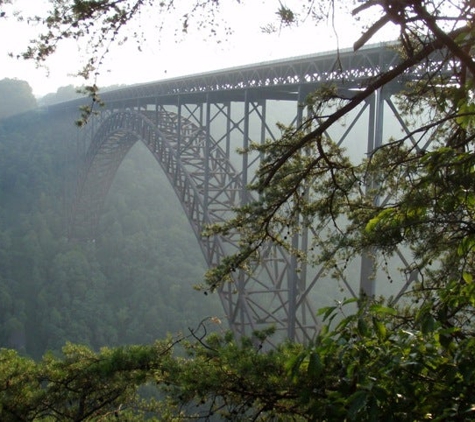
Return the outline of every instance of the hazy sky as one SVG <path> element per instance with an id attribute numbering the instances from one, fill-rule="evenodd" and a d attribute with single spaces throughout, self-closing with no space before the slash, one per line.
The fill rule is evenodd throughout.
<path id="1" fill-rule="evenodd" d="M 273 34 L 264 34 L 260 28 L 272 21 L 279 6 L 279 0 L 246 0 L 242 6 L 230 1 L 224 3 L 222 16 L 233 29 L 233 33 L 227 41 L 216 42 L 224 37 L 205 40 L 203 34 L 196 32 L 184 36 L 180 42 L 170 30 L 160 34 L 161 42 L 158 42 L 152 27 L 149 31 L 148 41 L 142 44 L 140 53 L 133 42 L 114 47 L 104 64 L 97 82 L 99 86 L 139 83 L 212 70 L 337 49 L 335 32 L 329 23 L 321 25 L 317 28 L 311 18 L 293 28 L 282 28 Z M 74 41 L 61 45 L 57 52 L 45 63 L 48 69 L 42 68 L 37 69 L 33 63 L 7 57 L 9 52 L 20 53 L 37 32 L 37 28 L 30 27 L 25 23 L 19 23 L 12 19 L 4 20 L 0 20 L 0 38 L 2 42 L 0 46 L 0 80 L 6 77 L 27 80 L 31 85 L 36 96 L 41 96 L 54 91 L 59 87 L 71 84 L 76 86 L 84 84 L 84 79 L 70 77 L 80 69 L 80 58 L 85 55 Z M 335 23 L 339 38 L 340 47 L 350 47 L 359 30 L 351 26 L 351 18 L 340 16 Z M 46 0 L 14 0 L 15 8 L 33 13 L 35 6 L 39 12 L 45 6 Z M 286 5 L 301 4 L 300 0 L 288 0 Z M 147 17 L 141 17 L 142 26 L 148 26 Z"/>

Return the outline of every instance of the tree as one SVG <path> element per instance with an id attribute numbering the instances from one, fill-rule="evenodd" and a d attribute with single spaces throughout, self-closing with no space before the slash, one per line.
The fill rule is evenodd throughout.
<path id="1" fill-rule="evenodd" d="M 112 349 L 103 349 L 98 354 L 83 346 L 67 345 L 63 348 L 63 356 L 59 358 L 52 355 L 46 355 L 38 364 L 31 359 L 22 357 L 10 350 L 0 350 L 0 359 L 2 386 L 0 390 L 0 414 L 3 421 L 31 421 L 50 420 L 65 421 L 116 420 L 120 415 L 129 420 L 134 420 L 132 415 L 136 413 L 142 416 L 136 420 L 144 420 L 144 413 L 134 408 L 140 409 L 137 393 L 138 386 L 146 383 L 155 371 L 159 371 L 169 357 L 170 345 L 166 342 L 157 343 L 151 346 L 134 346 Z"/>
<path id="2" fill-rule="evenodd" d="M 471 188 L 473 169 L 473 79 L 475 68 L 471 53 L 473 37 L 472 19 L 474 10 L 468 2 L 459 2 L 442 7 L 436 2 L 365 2 L 355 10 L 355 14 L 379 7 L 383 15 L 355 43 L 355 49 L 360 48 L 387 22 L 399 25 L 401 32 L 401 63 L 374 77 L 361 92 L 351 97 L 343 97 L 330 86 L 308 99 L 314 114 L 299 128 L 284 128 L 281 140 L 251 147 L 265 156 L 258 173 L 259 179 L 251 188 L 259 193 L 259 200 L 241 209 L 237 217 L 215 231 L 240 229 L 244 238 L 242 250 L 220 268 L 210 271 L 208 281 L 212 288 L 218 286 L 231 270 L 256 257 L 260 247 L 269 239 L 292 251 L 292 245 L 284 239 L 283 233 L 295 233 L 307 224 L 317 234 L 329 220 L 334 228 L 331 236 L 313 238 L 314 248 L 322 252 L 313 261 L 339 267 L 340 277 L 344 277 L 344 264 L 354 256 L 369 250 L 380 250 L 383 262 L 374 261 L 383 269 L 386 258 L 402 247 L 411 251 L 411 270 L 418 273 L 420 282 L 415 289 L 424 301 L 444 307 L 436 289 L 453 284 L 464 287 L 470 281 L 473 273 L 472 222 L 473 210 Z M 327 130 L 376 91 L 415 67 L 420 71 L 419 80 L 411 82 L 400 96 L 400 106 L 411 130 L 399 139 L 392 139 L 375 150 L 369 158 L 360 163 L 353 163 L 338 146 L 324 135 Z M 452 317 L 454 312 L 471 313 L 469 301 L 463 306 L 457 302 L 456 309 L 443 311 Z M 301 260 L 305 259 L 304 251 L 297 252 Z"/>
<path id="3" fill-rule="evenodd" d="M 0 396 L 0 415 L 4 421 L 29 420 L 42 421 L 149 420 L 174 421 L 191 419 L 196 420 L 245 420 L 326 421 L 341 420 L 356 421 L 473 420 L 474 380 L 473 337 L 456 343 L 447 340 L 446 331 L 439 326 L 408 330 L 404 327 L 395 309 L 376 304 L 361 303 L 360 311 L 341 320 L 334 328 L 330 328 L 333 319 L 346 308 L 347 302 L 336 309 L 329 308 L 321 311 L 328 323 L 319 334 L 311 348 L 300 344 L 285 343 L 265 353 L 258 347 L 272 331 L 256 333 L 255 338 L 236 340 L 231 333 L 208 333 L 209 323 L 203 322 L 186 337 L 158 341 L 152 345 L 121 347 L 94 352 L 83 346 L 65 345 L 62 356 L 47 355 L 38 363 L 7 350 L 0 350 L 1 381 Z"/>
<path id="4" fill-rule="evenodd" d="M 6 78 L 0 81 L 0 119 L 2 119 L 20 113 L 34 109 L 37 106 L 35 97 L 33 96 L 32 89 L 26 81 L 22 81 L 15 79 L 10 79 Z"/>

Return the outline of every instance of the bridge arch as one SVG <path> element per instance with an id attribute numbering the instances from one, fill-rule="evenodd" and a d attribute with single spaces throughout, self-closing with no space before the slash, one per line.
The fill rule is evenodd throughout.
<path id="1" fill-rule="evenodd" d="M 106 195 L 111 185 L 117 170 L 127 153 L 136 142 L 142 141 L 160 165 L 170 181 L 178 197 L 198 239 L 202 239 L 201 234 L 206 224 L 222 221 L 225 213 L 238 203 L 241 190 L 240 181 L 220 147 L 205 141 L 202 129 L 183 118 L 179 124 L 177 114 L 162 111 L 155 119 L 151 113 L 124 110 L 111 113 L 102 123 L 96 132 L 88 149 L 81 175 L 80 175 L 70 223 L 70 239 L 85 240 L 94 238 L 98 222 Z M 208 266 L 216 262 L 214 255 L 220 252 L 208 242 L 200 241 Z M 215 246 L 220 249 L 219 243 Z"/>
<path id="2" fill-rule="evenodd" d="M 225 221 L 232 214 L 232 209 L 242 203 L 244 190 L 242 177 L 229 160 L 225 151 L 207 134 L 205 129 L 171 111 L 150 111 L 126 109 L 110 112 L 97 129 L 88 148 L 79 180 L 70 218 L 69 238 L 84 241 L 96 238 L 96 232 L 105 199 L 119 166 L 135 142 L 143 142 L 159 164 L 170 182 L 187 216 L 209 268 L 218 265 L 223 257 L 237 250 L 238 234 L 230 233 L 226 236 L 203 237 L 201 234 L 206 225 Z M 238 335 L 249 335 L 255 330 L 273 325 L 287 334 L 289 321 L 294 319 L 288 305 L 289 299 L 287 285 L 291 270 L 290 258 L 277 247 L 269 245 L 269 250 L 256 272 L 249 274 L 237 270 L 233 282 L 220 288 L 218 293 L 232 330 Z M 303 300 L 302 309 L 311 316 L 308 326 L 301 327 L 299 337 L 311 338 L 317 327 L 314 310 L 306 308 L 310 305 Z"/>

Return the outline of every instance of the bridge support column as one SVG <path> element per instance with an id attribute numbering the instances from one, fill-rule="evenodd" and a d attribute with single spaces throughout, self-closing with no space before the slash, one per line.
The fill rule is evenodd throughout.
<path id="1" fill-rule="evenodd" d="M 367 152 L 368 156 L 374 152 L 378 148 L 382 145 L 385 96 L 383 90 L 379 89 L 370 100 L 370 112 L 368 128 L 368 135 Z M 376 289 L 375 282 L 375 263 L 374 254 L 375 252 L 372 248 L 363 253 L 361 260 L 360 285 L 360 294 L 370 297 L 374 297 Z M 366 188 L 369 190 L 373 187 L 373 181 L 369 181 L 370 185 Z M 376 197 L 374 201 L 376 205 L 380 202 L 380 198 Z"/>
<path id="2" fill-rule="evenodd" d="M 207 93 L 205 107 L 206 105 L 205 118 L 205 136 L 204 157 L 210 157 L 211 128 L 211 105 L 209 95 Z M 210 160 L 205 160 L 204 188 L 204 211 L 206 216 L 208 214 L 209 194 L 209 185 L 207 182 L 210 178 Z M 209 224 L 209 221 L 205 222 Z"/>
<path id="3" fill-rule="evenodd" d="M 237 304 L 240 321 L 240 326 L 242 331 L 240 335 L 250 334 L 246 329 L 246 325 L 251 322 L 251 330 L 254 330 L 253 323 L 246 319 L 249 315 L 249 310 L 247 309 L 246 290 L 246 279 L 247 277 L 244 270 L 240 269 L 238 276 L 237 290 L 239 296 Z M 248 90 L 245 90 L 244 95 L 243 127 L 243 139 L 242 144 L 244 149 L 248 148 L 249 144 L 249 111 L 250 113 L 249 105 Z M 242 161 L 241 173 L 242 181 L 241 206 L 247 204 L 248 200 L 248 193 L 246 187 L 248 183 L 248 154 L 242 154 Z"/>
<path id="4" fill-rule="evenodd" d="M 299 276 L 297 256 L 291 254 L 290 261 L 290 265 L 288 277 L 288 317 L 287 336 L 289 340 L 294 341 L 296 337 L 297 311 L 297 299 L 300 292 L 300 285 L 302 281 Z M 303 122 L 303 105 L 304 99 L 303 97 L 302 86 L 299 86 L 297 105 L 297 112 L 295 122 L 296 128 L 299 128 Z M 300 247 L 300 234 L 294 233 L 292 240 L 292 247 L 297 251 Z M 300 217 L 296 216 L 296 221 L 298 226 Z"/>

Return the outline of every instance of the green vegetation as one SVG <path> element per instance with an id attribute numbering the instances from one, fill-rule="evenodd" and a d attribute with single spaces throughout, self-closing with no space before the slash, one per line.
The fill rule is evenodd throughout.
<path id="1" fill-rule="evenodd" d="M 282 139 L 253 147 L 264 155 L 258 181 L 251 188 L 260 192 L 260 200 L 241 209 L 236 218 L 211 230 L 242 229 L 244 250 L 209 273 L 207 281 L 213 289 L 224 283 L 229 272 L 255 258 L 261 245 L 270 238 L 291 249 L 281 233 L 299 231 L 304 223 L 317 233 L 330 228 L 330 235 L 314 237 L 315 257 L 296 250 L 299 259 L 327 267 L 337 280 L 349 277 L 345 263 L 363 252 L 372 256 L 378 284 L 392 279 L 386 260 L 405 251 L 409 265 L 395 272 L 400 276 L 417 275 L 403 302 L 363 296 L 355 303 L 350 300 L 321 309 L 322 329 L 310 345 L 286 343 L 267 351 L 265 340 L 273 331 L 255 333 L 252 338 L 237 339 L 220 329 L 216 318 L 193 324 L 196 329 L 146 345 L 96 349 L 107 342 L 125 343 L 147 317 L 133 315 L 134 288 L 118 299 L 109 296 L 117 285 L 126 290 L 133 280 L 126 270 L 133 266 L 149 297 L 155 268 L 147 269 L 154 240 L 144 238 L 140 228 L 150 225 L 146 214 L 132 213 L 126 225 L 115 224 L 129 198 L 116 193 L 101 223 L 111 236 L 96 243 L 73 246 L 60 239 L 60 201 L 44 201 L 59 196 L 61 175 L 68 174 L 67 160 L 54 160 L 52 151 L 64 151 L 52 125 L 37 129 L 46 116 L 27 117 L 38 136 L 33 144 L 29 135 L 13 132 L 10 119 L 1 126 L 1 215 L 1 333 L 4 344 L 34 353 L 56 347 L 70 335 L 75 342 L 87 342 L 92 348 L 68 344 L 58 354 L 50 353 L 37 362 L 6 349 L 0 352 L 0 417 L 5 421 L 158 420 L 198 419 L 320 421 L 469 421 L 475 419 L 475 282 L 475 199 L 472 191 L 475 185 L 474 26 L 475 9 L 472 1 L 359 1 L 355 16 L 376 10 L 378 14 L 354 45 L 359 49 L 389 22 L 400 27 L 401 64 L 373 77 L 356 95 L 348 98 L 330 86 L 309 98 L 310 118 L 299 128 L 283 128 Z M 326 134 L 326 130 L 412 67 L 420 73 L 400 94 L 398 105 L 406 120 L 407 132 L 378 146 L 368 158 L 355 164 Z M 142 2 L 58 1 L 58 7 L 71 6 L 72 14 L 52 15 L 50 40 L 56 36 L 54 31 L 75 19 L 89 26 L 98 12 L 109 12 L 113 32 L 134 16 Z M 132 248 L 106 266 L 100 257 L 121 241 Z M 278 13 L 286 25 L 295 21 L 296 14 L 282 5 Z M 49 321 L 54 338 L 34 330 L 37 321 Z M 37 338 L 42 341 L 29 351 L 27 340 Z M 121 267 L 121 262 L 130 254 L 136 259 Z M 48 48 L 31 53 L 50 55 Z M 73 28 L 69 36 L 83 36 Z M 138 297 L 136 303 L 146 303 L 145 297 Z M 120 306 L 111 309 L 108 299 Z M 111 319 L 123 325 L 107 324 Z M 26 152 L 35 157 L 33 165 Z M 7 160 L 2 152 L 11 151 Z"/>
<path id="2" fill-rule="evenodd" d="M 52 121 L 46 112 L 33 112 L 29 114 L 5 120 L 0 124 L 0 140 L 0 344 L 4 347 L 12 347 L 39 359 L 47 350 L 59 351 L 67 341 L 88 345 L 95 349 L 104 346 L 152 342 L 168 333 L 184 330 L 206 316 L 218 315 L 222 312 L 216 296 L 205 296 L 191 288 L 201 280 L 205 269 L 202 255 L 179 203 L 159 166 L 144 147 L 136 145 L 123 162 L 108 196 L 96 242 L 84 244 L 67 242 L 67 206 L 74 192 L 78 160 L 75 137 L 74 116 L 65 117 L 65 121 Z"/>
<path id="3" fill-rule="evenodd" d="M 212 334 L 205 337 L 205 324 L 190 335 L 190 339 L 177 338 L 158 341 L 152 345 L 118 347 L 94 352 L 83 346 L 65 345 L 61 359 L 49 354 L 37 363 L 10 350 L 0 351 L 0 414 L 5 421 L 48 421 L 151 420 L 168 421 L 209 419 L 218 414 L 221 420 L 347 421 L 419 421 L 426 420 L 449 421 L 473 421 L 474 385 L 474 338 L 457 338 L 457 330 L 447 330 L 439 320 L 430 322 L 420 313 L 409 329 L 395 309 L 376 304 L 362 303 L 359 312 L 344 319 L 333 329 L 323 328 L 313 345 L 283 344 L 274 350 L 263 352 L 256 346 L 266 337 L 263 332 L 255 342 L 245 339 L 237 343 L 231 334 Z M 328 321 L 345 309 L 344 304 L 337 311 L 325 310 Z M 185 351 L 185 357 L 176 357 L 176 348 Z"/>

